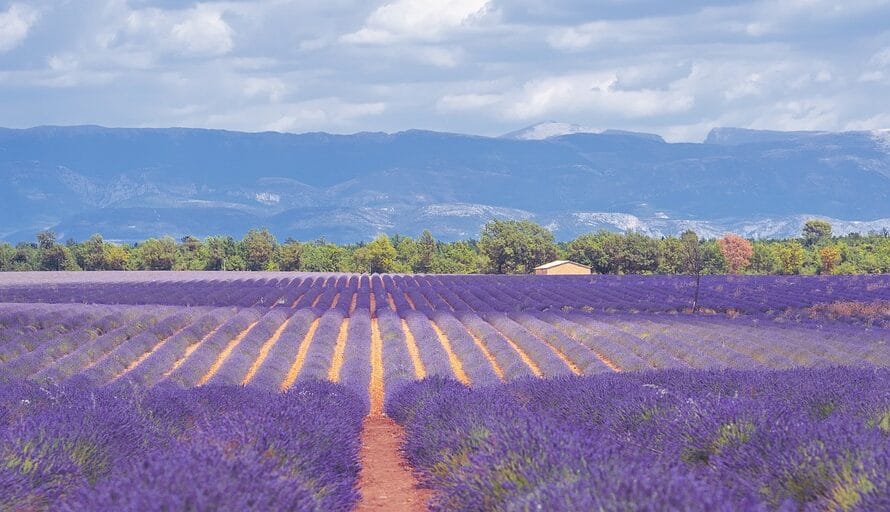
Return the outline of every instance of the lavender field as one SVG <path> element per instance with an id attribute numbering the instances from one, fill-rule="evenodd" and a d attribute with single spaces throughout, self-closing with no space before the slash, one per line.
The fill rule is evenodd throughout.
<path id="1" fill-rule="evenodd" d="M 419 479 L 435 492 L 431 507 L 441 510 L 622 510 L 700 509 L 827 510 L 877 510 L 888 506 L 890 321 L 890 276 L 770 277 L 742 276 L 703 277 L 699 313 L 690 313 L 694 281 L 682 276 L 469 276 L 179 272 L 141 273 L 46 273 L 0 274 L 0 483 L 8 490 L 0 510 L 142 510 L 154 502 L 172 510 L 352 510 L 360 496 L 358 446 L 362 417 L 387 414 L 407 429 L 405 453 Z M 176 480 L 184 472 L 196 475 L 189 487 Z"/>

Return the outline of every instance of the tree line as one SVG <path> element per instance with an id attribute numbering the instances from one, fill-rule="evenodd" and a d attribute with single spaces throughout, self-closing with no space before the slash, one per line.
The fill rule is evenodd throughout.
<path id="1" fill-rule="evenodd" d="M 551 231 L 530 221 L 494 220 L 485 224 L 478 239 L 451 242 L 437 241 L 428 230 L 417 237 L 380 235 L 370 242 L 340 245 L 323 240 L 299 241 L 289 238 L 280 243 L 267 229 L 251 229 L 240 241 L 230 236 L 155 238 L 132 244 L 111 243 L 98 234 L 84 241 L 59 241 L 53 231 L 42 231 L 31 243 L 0 244 L 0 271 L 69 270 L 281 270 L 285 271 L 514 274 L 531 273 L 535 266 L 557 259 L 567 259 L 590 266 L 595 274 L 835 274 L 890 273 L 890 232 L 833 236 L 831 224 L 820 220 L 807 221 L 799 237 L 770 240 L 748 240 L 732 233 L 716 239 L 701 239 L 691 230 L 678 237 L 650 237 L 637 232 L 619 233 L 604 231 L 583 234 L 568 242 L 556 242 Z"/>

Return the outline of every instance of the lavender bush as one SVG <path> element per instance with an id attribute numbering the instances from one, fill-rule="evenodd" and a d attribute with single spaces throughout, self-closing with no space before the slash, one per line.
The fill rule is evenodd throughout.
<path id="1" fill-rule="evenodd" d="M 320 382 L 300 383 L 286 393 L 272 393 L 249 388 L 212 386 L 188 390 L 166 386 L 144 391 L 124 385 L 97 389 L 82 379 L 46 387 L 22 381 L 6 382 L 0 389 L 0 482 L 0 510 L 286 510 L 351 511 L 357 500 L 359 434 L 366 407 L 362 400 L 335 384 Z"/>
<path id="2" fill-rule="evenodd" d="M 436 491 L 432 510 L 862 510 L 886 510 L 890 502 L 890 369 L 837 368 L 778 371 L 669 371 L 557 378 L 548 380 L 522 379 L 509 384 L 471 390 L 450 379 L 432 378 L 406 386 L 387 400 L 387 413 L 407 428 L 406 454 L 427 485 Z"/>

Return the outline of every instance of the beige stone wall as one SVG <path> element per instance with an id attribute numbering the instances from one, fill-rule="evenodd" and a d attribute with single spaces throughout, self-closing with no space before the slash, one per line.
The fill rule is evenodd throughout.
<path id="1" fill-rule="evenodd" d="M 583 266 L 571 263 L 567 263 L 547 269 L 536 270 L 536 275 L 589 275 L 591 271 Z"/>

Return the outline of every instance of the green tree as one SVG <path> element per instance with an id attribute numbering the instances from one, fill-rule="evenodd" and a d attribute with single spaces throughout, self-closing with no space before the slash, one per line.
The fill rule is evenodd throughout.
<path id="1" fill-rule="evenodd" d="M 297 271 L 301 269 L 301 261 L 303 253 L 303 245 L 298 241 L 288 238 L 285 243 L 279 246 L 276 256 L 276 260 L 278 264 L 279 269 L 285 271 Z"/>
<path id="2" fill-rule="evenodd" d="M 537 266 L 555 258 L 557 254 L 553 236 L 547 229 L 530 221 L 496 220 L 489 222 L 483 227 L 479 244 L 480 251 L 488 259 L 488 270 L 494 273 L 529 273 Z"/>
<path id="3" fill-rule="evenodd" d="M 207 264 L 206 257 L 207 252 L 203 250 L 203 244 L 201 240 L 191 235 L 186 235 L 180 239 L 178 247 L 177 270 L 200 270 L 206 268 Z"/>
<path id="4" fill-rule="evenodd" d="M 50 230 L 42 231 L 37 234 L 38 248 L 40 256 L 39 270 L 48 271 L 77 270 L 78 268 L 73 254 L 69 248 L 57 243 L 56 234 Z"/>
<path id="5" fill-rule="evenodd" d="M 344 260 L 349 260 L 347 250 L 334 244 L 328 243 L 323 240 L 317 240 L 315 242 L 304 244 L 301 259 L 301 270 L 315 272 L 330 272 L 345 271 L 350 264 Z"/>
<path id="6" fill-rule="evenodd" d="M 681 234 L 679 241 L 680 256 L 683 272 L 695 276 L 695 281 L 692 304 L 692 313 L 697 313 L 700 293 L 701 275 L 705 265 L 703 252 L 701 243 L 696 233 L 690 229 Z"/>
<path id="7" fill-rule="evenodd" d="M 151 270 L 155 271 L 172 270 L 176 264 L 177 251 L 175 239 L 169 237 L 165 237 L 160 239 L 150 238 L 136 248 L 136 265 L 139 270 Z"/>
<path id="8" fill-rule="evenodd" d="M 755 241 L 753 244 L 753 254 L 750 261 L 749 271 L 758 274 L 775 274 L 780 272 L 782 267 L 782 263 L 778 256 L 775 244 L 764 242 Z"/>
<path id="9" fill-rule="evenodd" d="M 623 242 L 621 262 L 621 272 L 638 274 L 655 272 L 658 266 L 659 248 L 656 240 L 641 233 L 631 231 L 625 234 Z"/>
<path id="10" fill-rule="evenodd" d="M 831 224 L 825 221 L 816 219 L 805 221 L 802 231 L 802 235 L 804 242 L 804 246 L 811 247 L 830 239 L 832 235 L 832 228 Z"/>
<path id="11" fill-rule="evenodd" d="M 33 271 L 40 270 L 41 262 L 41 253 L 37 244 L 31 243 L 23 243 L 16 244 L 15 251 L 10 260 L 10 266 L 9 270 L 16 271 Z"/>
<path id="12" fill-rule="evenodd" d="M 433 262 L 437 252 L 437 244 L 432 234 L 429 230 L 424 230 L 417 241 L 417 256 L 413 267 L 413 271 L 419 273 L 430 273 L 433 267 Z"/>
<path id="13" fill-rule="evenodd" d="M 588 266 L 595 272 L 604 273 L 607 257 L 602 242 L 602 231 L 601 234 L 583 234 L 574 239 L 567 245 L 566 252 L 568 259 Z"/>
<path id="14" fill-rule="evenodd" d="M 395 268 L 397 253 L 388 236 L 381 234 L 371 242 L 357 249 L 353 255 L 353 258 L 357 266 L 363 271 L 370 273 L 378 273 L 393 272 Z"/>
<path id="15" fill-rule="evenodd" d="M 781 269 L 784 274 L 799 274 L 805 259 L 805 252 L 803 247 L 797 242 L 789 242 L 780 247 L 778 253 L 778 257 L 781 263 Z"/>
<path id="16" fill-rule="evenodd" d="M 90 271 L 106 270 L 106 252 L 105 243 L 103 237 L 98 234 L 94 234 L 87 240 L 80 244 L 77 254 L 78 263 L 83 270 Z"/>
<path id="17" fill-rule="evenodd" d="M 0 271 L 8 271 L 12 270 L 12 261 L 14 257 L 16 252 L 14 247 L 8 243 L 2 242 L 4 243 L 0 243 Z"/>
<path id="18" fill-rule="evenodd" d="M 442 245 L 441 252 L 437 252 L 433 260 L 431 272 L 436 273 L 461 274 L 470 274 L 483 272 L 486 263 L 484 257 L 481 256 L 475 244 L 469 241 L 458 241 Z"/>
<path id="19" fill-rule="evenodd" d="M 121 245 L 106 243 L 104 247 L 104 269 L 118 271 L 127 269 L 130 262 L 130 254 L 127 248 Z"/>
<path id="20" fill-rule="evenodd" d="M 397 254 L 394 269 L 395 272 L 408 273 L 412 272 L 415 265 L 418 259 L 418 250 L 416 242 L 412 238 L 403 236 L 397 236 L 392 238 L 392 244 L 396 249 Z"/>
<path id="21" fill-rule="evenodd" d="M 623 234 L 605 231 L 601 231 L 596 236 L 602 249 L 602 258 L 593 266 L 598 273 L 619 274 L 624 273 L 626 267 L 625 262 L 625 252 L 626 246 Z"/>
<path id="22" fill-rule="evenodd" d="M 41 250 L 47 250 L 53 248 L 57 243 L 57 236 L 55 232 L 51 230 L 43 230 L 45 231 L 38 232 L 36 236 L 38 244 L 38 248 Z"/>
<path id="23" fill-rule="evenodd" d="M 212 236 L 205 239 L 202 249 L 204 253 L 202 258 L 205 263 L 205 270 L 227 271 L 236 270 L 244 270 L 246 266 L 243 258 L 239 252 L 239 244 L 233 237 L 227 236 Z"/>
<path id="24" fill-rule="evenodd" d="M 277 246 L 277 242 L 275 238 L 266 228 L 258 230 L 252 229 L 248 231 L 241 243 L 243 256 L 247 269 L 254 271 L 268 269 L 274 257 Z"/>
<path id="25" fill-rule="evenodd" d="M 703 274 L 712 275 L 725 273 L 726 269 L 726 262 L 715 241 L 711 240 L 707 240 L 701 243 L 702 255 L 702 270 Z"/>
<path id="26" fill-rule="evenodd" d="M 48 271 L 79 270 L 74 257 L 71 251 L 68 247 L 57 244 L 51 248 L 41 251 L 41 259 L 40 270 Z"/>
<path id="27" fill-rule="evenodd" d="M 680 274 L 684 273 L 684 268 L 683 251 L 684 247 L 682 239 L 670 236 L 658 241 L 658 265 L 656 271 L 660 274 Z"/>

